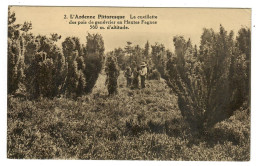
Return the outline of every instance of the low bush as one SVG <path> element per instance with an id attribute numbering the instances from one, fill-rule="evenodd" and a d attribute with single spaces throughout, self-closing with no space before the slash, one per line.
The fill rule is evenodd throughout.
<path id="1" fill-rule="evenodd" d="M 240 110 L 236 112 L 235 113 L 235 114 L 228 119 L 224 121 L 218 123 L 210 130 L 209 134 L 209 138 L 207 138 L 211 140 L 211 142 L 220 142 L 222 143 L 226 141 L 230 141 L 231 142 L 235 145 L 241 145 L 244 143 L 248 143 L 249 145 L 250 137 L 250 117 L 247 112 L 247 110 Z"/>
<path id="2" fill-rule="evenodd" d="M 155 69 L 148 75 L 148 79 L 153 80 L 160 80 L 161 76 L 159 72 Z"/>

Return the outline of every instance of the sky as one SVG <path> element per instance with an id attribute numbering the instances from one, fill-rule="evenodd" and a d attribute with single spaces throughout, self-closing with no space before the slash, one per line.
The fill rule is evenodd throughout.
<path id="1" fill-rule="evenodd" d="M 197 8 L 119 8 L 111 7 L 107 8 L 97 7 L 28 7 L 14 6 L 10 9 L 16 13 L 16 23 L 22 23 L 26 21 L 32 21 L 32 28 L 31 32 L 35 34 L 48 35 L 52 33 L 59 33 L 62 37 L 58 45 L 68 36 L 74 36 L 79 37 L 82 44 L 86 42 L 86 37 L 87 33 L 99 33 L 103 36 L 105 47 L 105 51 L 110 51 L 116 48 L 120 47 L 124 48 L 127 41 L 131 41 L 135 45 L 139 44 L 143 48 L 147 40 L 151 44 L 155 44 L 155 42 L 162 43 L 165 45 L 166 49 L 173 51 L 173 36 L 178 35 L 183 35 L 186 39 L 190 38 L 193 44 L 199 45 L 200 41 L 200 37 L 204 28 L 211 28 L 217 32 L 221 23 L 227 31 L 233 30 L 236 34 L 241 27 L 251 27 L 251 9 L 237 9 Z M 130 19 L 130 15 L 136 17 L 149 15 L 157 16 L 157 19 L 145 19 L 148 21 L 157 21 L 157 24 L 148 25 L 144 24 L 132 25 L 126 25 L 130 29 L 122 29 L 114 30 L 102 29 L 95 30 L 91 29 L 89 24 L 76 25 L 74 24 L 69 24 L 71 15 L 77 15 L 94 16 L 96 17 L 94 21 L 102 21 L 105 19 L 97 19 L 98 15 L 117 16 L 125 16 L 125 20 L 134 21 L 140 21 L 143 19 Z M 65 14 L 68 19 L 63 19 Z M 74 19 L 77 23 L 80 19 Z M 85 19 L 88 24 L 89 19 Z M 108 22 L 110 19 L 106 19 Z"/>

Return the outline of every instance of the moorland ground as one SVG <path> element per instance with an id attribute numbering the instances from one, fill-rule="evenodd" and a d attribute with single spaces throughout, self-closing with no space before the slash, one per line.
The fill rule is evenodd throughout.
<path id="1" fill-rule="evenodd" d="M 207 137 L 202 137 L 198 136 L 190 130 L 177 105 L 177 98 L 171 91 L 163 79 L 157 80 L 147 80 L 145 89 L 131 89 L 126 87 L 126 81 L 121 71 L 118 81 L 118 95 L 108 96 L 105 84 L 105 75 L 102 71 L 91 94 L 79 98 L 75 100 L 61 97 L 52 99 L 43 98 L 31 101 L 24 99 L 8 96 L 8 131 L 7 135 L 8 139 L 8 158 L 43 159 L 118 159 L 123 160 L 127 159 L 142 160 L 250 160 L 250 114 L 249 110 L 242 107 L 237 111 L 230 118 L 218 123 L 212 128 Z"/>

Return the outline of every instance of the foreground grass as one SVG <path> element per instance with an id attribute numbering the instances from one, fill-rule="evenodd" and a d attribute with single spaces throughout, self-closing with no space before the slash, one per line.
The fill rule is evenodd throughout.
<path id="1" fill-rule="evenodd" d="M 243 108 L 235 113 L 235 115 L 228 119 L 215 125 L 207 139 L 192 137 L 191 133 L 176 104 L 177 99 L 170 91 L 163 80 L 152 80 L 147 82 L 147 88 L 132 90 L 125 87 L 125 81 L 121 73 L 119 80 L 119 94 L 114 96 L 107 96 L 106 90 L 104 86 L 104 76 L 100 77 L 92 94 L 74 100 L 63 98 L 56 98 L 52 100 L 46 99 L 42 99 L 38 101 L 27 101 L 16 98 L 8 97 L 8 158 L 45 159 L 118 159 L 151 160 L 249 160 L 250 151 L 250 120 L 249 111 Z"/>

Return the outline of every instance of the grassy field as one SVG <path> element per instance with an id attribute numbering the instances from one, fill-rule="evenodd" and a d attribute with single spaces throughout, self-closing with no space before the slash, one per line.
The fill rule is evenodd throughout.
<path id="1" fill-rule="evenodd" d="M 119 75 L 119 91 L 118 95 L 108 97 L 106 88 L 104 84 L 105 80 L 105 75 L 101 73 L 91 94 L 74 100 L 65 98 L 43 99 L 36 101 L 29 101 L 17 98 L 8 97 L 8 131 L 7 135 L 8 147 L 8 158 L 43 159 L 109 159 L 160 160 L 250 160 L 250 113 L 248 109 L 244 108 L 237 110 L 233 116 L 228 119 L 217 124 L 212 129 L 207 138 L 193 137 L 178 108 L 176 95 L 172 94 L 163 79 L 159 80 L 148 80 L 146 89 L 138 89 L 132 90 L 125 87 L 126 83 L 122 73 Z"/>

